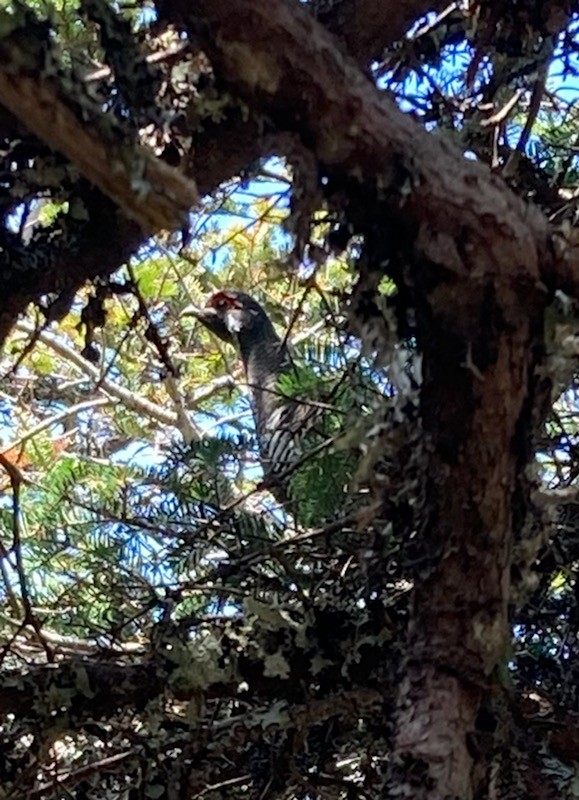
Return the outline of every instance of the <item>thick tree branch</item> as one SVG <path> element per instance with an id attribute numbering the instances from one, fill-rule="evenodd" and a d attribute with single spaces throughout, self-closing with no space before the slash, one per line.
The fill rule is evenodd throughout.
<path id="1" fill-rule="evenodd" d="M 53 711 L 62 710 L 64 697 L 68 698 L 69 704 L 67 711 L 72 728 L 85 719 L 109 716 L 119 709 L 125 707 L 143 708 L 147 702 L 160 694 L 164 689 L 163 676 L 155 666 L 146 664 L 134 665 L 123 665 L 95 660 L 72 659 L 55 665 L 38 667 L 25 674 L 17 673 L 5 677 L 0 692 L 0 717 L 10 714 L 26 717 L 47 720 L 54 716 Z"/>
<path id="2" fill-rule="evenodd" d="M 403 224 L 423 257 L 458 274 L 470 271 L 475 279 L 516 273 L 531 288 L 539 281 L 539 256 L 547 253 L 547 223 L 540 213 L 522 202 L 483 165 L 463 158 L 457 148 L 442 137 L 433 137 L 378 90 L 335 45 L 333 38 L 306 13 L 281 0 L 269 3 L 264 0 L 199 0 L 194 15 L 185 0 L 167 0 L 165 8 L 200 37 L 221 77 L 254 108 L 272 117 L 279 127 L 293 128 L 314 152 L 329 174 L 349 183 L 359 183 L 375 193 L 379 214 L 389 213 Z"/>
<path id="3" fill-rule="evenodd" d="M 26 41 L 20 31 L 13 42 L 9 36 L 0 41 L 0 102 L 25 124 L 27 128 L 54 149 L 66 156 L 91 183 L 113 199 L 128 216 L 138 222 L 147 233 L 154 233 L 162 229 L 179 229 L 186 224 L 187 214 L 198 198 L 194 182 L 163 162 L 137 143 L 127 143 L 113 127 L 106 124 L 106 117 L 95 108 L 92 108 L 92 124 L 87 125 L 88 98 L 85 98 L 84 117 L 79 114 L 79 99 L 67 96 L 62 87 L 40 69 L 31 69 L 26 49 L 22 49 L 22 40 Z"/>

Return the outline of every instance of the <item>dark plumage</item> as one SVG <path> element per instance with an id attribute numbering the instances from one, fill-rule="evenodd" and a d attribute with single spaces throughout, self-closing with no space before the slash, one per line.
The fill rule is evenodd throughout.
<path id="1" fill-rule="evenodd" d="M 299 442 L 315 414 L 315 409 L 282 396 L 277 385 L 280 376 L 291 369 L 291 363 L 285 343 L 280 339 L 263 307 L 249 295 L 235 290 L 223 290 L 212 295 L 204 308 L 194 309 L 190 312 L 213 333 L 226 342 L 236 346 L 242 358 L 247 381 L 251 394 L 253 411 L 262 464 L 266 478 L 272 479 L 272 491 L 279 501 L 287 500 L 287 492 L 282 478 L 299 456 Z"/>

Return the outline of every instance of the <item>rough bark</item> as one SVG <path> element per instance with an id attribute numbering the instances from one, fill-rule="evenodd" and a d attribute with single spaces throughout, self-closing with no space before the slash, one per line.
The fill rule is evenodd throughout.
<path id="1" fill-rule="evenodd" d="M 72 255 L 68 247 L 54 248 L 41 270 L 11 270 L 0 320 L 0 342 L 4 341 L 14 321 L 30 302 L 47 292 L 72 291 L 96 275 L 106 276 L 122 265 L 131 254 L 142 244 L 146 237 L 137 224 L 124 219 L 113 202 L 104 196 L 100 201 L 98 214 L 83 233 Z M 201 195 L 211 193 L 222 182 L 246 168 L 257 158 L 266 156 L 260 125 L 255 119 L 244 119 L 239 115 L 231 115 L 223 121 L 205 124 L 201 130 L 193 132 L 193 146 L 185 172 L 195 179 Z M 354 7 L 357 21 L 356 43 L 351 43 L 359 63 L 369 64 L 375 54 L 376 47 L 385 47 L 400 36 L 411 16 L 408 9 L 401 10 L 396 2 L 376 4 L 375 13 L 380 15 L 378 27 L 368 25 L 366 35 L 362 29 L 364 19 Z M 2 133 L 8 135 L 21 131 L 22 125 L 6 110 L 1 117 Z M 411 11 L 419 17 L 433 7 L 431 2 L 413 2 Z M 106 240 L 110 244 L 105 253 L 102 246 Z M 44 129 L 37 128 L 38 135 L 43 138 Z M 270 135 L 268 139 L 270 149 L 274 141 Z M 368 51 L 364 52 L 363 42 L 367 42 Z M 283 146 L 277 152 L 283 155 Z"/>
<path id="2" fill-rule="evenodd" d="M 530 297 L 518 305 L 511 292 L 499 292 L 496 283 L 479 294 L 488 296 L 475 313 L 472 328 L 478 338 L 469 340 L 438 314 L 428 320 L 428 341 L 424 340 L 425 380 L 422 396 L 423 426 L 433 448 L 428 464 L 427 519 L 422 533 L 427 550 L 433 553 L 433 562 L 416 586 L 409 642 L 407 672 L 400 692 L 396 756 L 407 767 L 406 780 L 412 783 L 409 763 L 428 765 L 428 780 L 413 788 L 416 797 L 433 798 L 453 797 L 467 799 L 475 794 L 474 769 L 482 754 L 477 752 L 478 720 L 481 704 L 500 680 L 497 671 L 505 663 L 510 635 L 507 616 L 512 541 L 512 500 L 524 444 L 518 438 L 529 434 L 526 404 L 531 393 L 534 319 L 540 315 L 541 296 Z M 466 287 L 453 284 L 453 294 L 460 299 Z"/>
<path id="3" fill-rule="evenodd" d="M 529 430 L 528 410 L 532 389 L 534 343 L 547 293 L 542 282 L 577 289 L 575 251 L 553 235 L 541 213 L 525 205 L 484 167 L 467 159 L 443 138 L 430 135 L 381 94 L 336 45 L 336 41 L 296 5 L 277 0 L 197 0 L 193 10 L 188 0 L 165 0 L 163 13 L 187 26 L 202 41 L 220 77 L 257 112 L 265 115 L 277 130 L 293 130 L 312 151 L 331 180 L 347 187 L 365 187 L 372 211 L 368 224 L 379 227 L 383 218 L 400 224 L 412 245 L 414 276 L 420 296 L 418 327 L 425 361 L 421 406 L 423 426 L 430 448 L 427 495 L 429 510 L 421 533 L 432 554 L 415 592 L 406 676 L 399 689 L 395 763 L 406 765 L 398 788 L 423 798 L 472 798 L 477 788 L 474 777 L 478 757 L 472 745 L 481 704 L 505 658 L 508 636 L 509 567 L 512 542 L 511 503 Z M 260 151 L 249 138 L 227 162 L 226 171 L 242 164 L 246 154 Z M 20 303 L 42 285 L 37 280 L 13 293 Z M 15 301 L 6 312 L 6 328 L 19 305 Z M 215 163 L 204 185 L 209 188 L 219 169 Z M 88 275 L 99 263 L 90 259 L 83 269 Z M 113 259 L 97 266 L 100 273 L 112 266 Z"/>
<path id="4" fill-rule="evenodd" d="M 476 759 L 471 745 L 477 731 L 477 717 L 495 671 L 503 664 L 507 646 L 510 554 L 512 543 L 511 499 L 515 490 L 520 454 L 517 437 L 528 435 L 527 405 L 530 392 L 534 335 L 547 297 L 539 267 L 551 268 L 549 231 L 543 215 L 523 203 L 482 165 L 468 161 L 450 144 L 427 133 L 385 99 L 333 45 L 331 38 L 306 15 L 281 2 L 237 0 L 235 15 L 225 0 L 200 0 L 197 5 L 204 21 L 190 17 L 186 2 L 173 0 L 171 7 L 202 39 L 220 74 L 252 105 L 268 113 L 277 125 L 295 130 L 315 153 L 327 174 L 346 183 L 359 182 L 372 191 L 375 212 L 400 222 L 414 242 L 415 278 L 423 298 L 419 324 L 425 359 L 425 379 L 422 394 L 423 425 L 431 446 L 427 515 L 423 535 L 433 552 L 431 568 L 417 587 L 412 618 L 407 671 L 399 693 L 395 762 L 406 766 L 397 782 L 414 796 L 434 799 L 474 797 Z"/>
<path id="5" fill-rule="evenodd" d="M 146 233 L 152 234 L 164 229 L 178 229 L 184 227 L 188 212 L 198 199 L 195 183 L 156 157 L 147 149 L 133 142 L 123 141 L 123 131 L 107 123 L 106 116 L 98 112 L 95 102 L 91 119 L 88 114 L 89 108 L 78 108 L 78 101 L 67 94 L 54 78 L 44 75 L 45 66 L 31 67 L 31 58 L 26 58 L 27 43 L 19 30 L 15 42 L 9 37 L 0 40 L 0 102 L 32 132 L 47 143 L 50 147 L 66 156 L 91 183 L 113 199 L 128 217 L 138 222 Z M 34 49 L 35 42 L 31 36 L 30 49 Z"/>

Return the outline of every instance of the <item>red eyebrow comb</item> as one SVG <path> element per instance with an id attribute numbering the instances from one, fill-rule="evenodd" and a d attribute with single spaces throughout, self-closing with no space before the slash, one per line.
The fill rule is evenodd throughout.
<path id="1" fill-rule="evenodd" d="M 241 304 L 237 298 L 233 295 L 225 291 L 219 291 L 214 294 L 210 297 L 208 301 L 207 306 L 212 307 L 217 307 L 223 300 L 232 307 L 240 308 Z"/>

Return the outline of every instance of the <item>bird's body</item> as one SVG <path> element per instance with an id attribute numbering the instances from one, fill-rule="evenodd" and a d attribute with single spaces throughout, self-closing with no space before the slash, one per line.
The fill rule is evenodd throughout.
<path id="1" fill-rule="evenodd" d="M 368 503 L 368 487 L 383 485 L 385 475 L 391 475 L 392 467 L 385 454 L 395 441 L 391 426 L 387 446 L 380 436 L 385 418 L 392 420 L 396 407 L 380 390 L 373 371 L 367 371 L 359 359 L 351 362 L 343 359 L 343 351 L 321 350 L 317 367 L 294 365 L 284 341 L 280 338 L 264 308 L 252 296 L 233 290 L 224 290 L 211 295 L 204 308 L 192 310 L 193 315 L 222 340 L 235 346 L 242 360 L 250 393 L 261 462 L 267 486 L 298 524 L 310 527 L 349 519 Z M 374 441 L 379 442 L 381 457 L 378 461 Z"/>
<path id="2" fill-rule="evenodd" d="M 223 290 L 212 295 L 203 309 L 196 309 L 193 313 L 207 328 L 224 341 L 236 346 L 242 359 L 247 383 L 250 390 L 257 437 L 264 475 L 277 499 L 283 502 L 287 500 L 286 482 L 287 474 L 300 455 L 299 444 L 305 431 L 310 427 L 315 415 L 315 409 L 285 396 L 280 392 L 278 383 L 281 376 L 291 371 L 292 365 L 286 345 L 277 334 L 268 315 L 260 304 L 246 293 L 230 290 Z"/>

